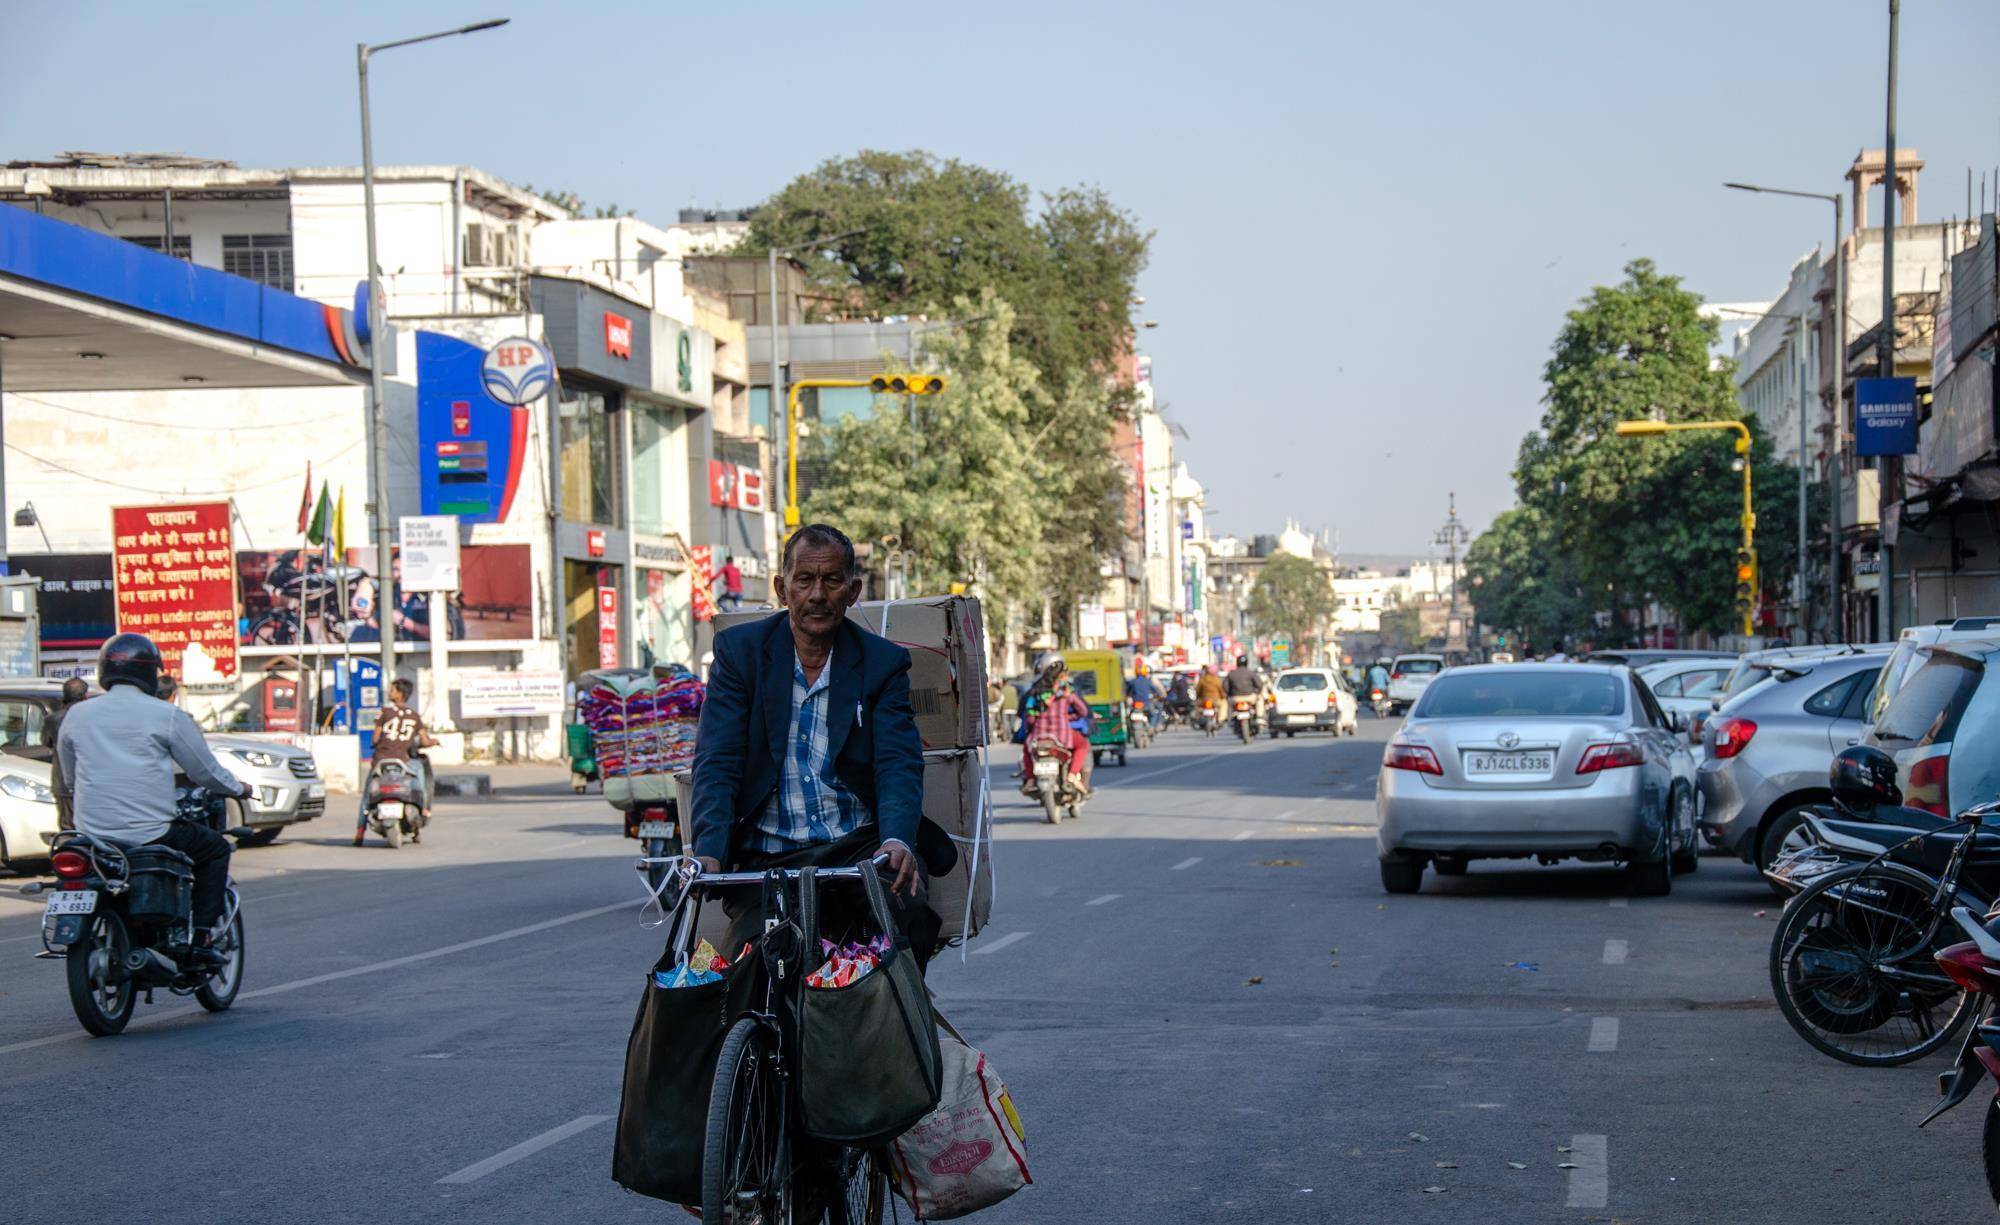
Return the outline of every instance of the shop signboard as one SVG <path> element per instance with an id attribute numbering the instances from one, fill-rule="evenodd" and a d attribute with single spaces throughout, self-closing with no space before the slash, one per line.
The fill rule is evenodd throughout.
<path id="1" fill-rule="evenodd" d="M 614 586 L 599 586 L 596 591 L 597 601 L 600 668 L 620 667 L 620 657 L 618 633 L 618 589 Z"/>
<path id="2" fill-rule="evenodd" d="M 707 545 L 690 546 L 689 553 L 691 576 L 691 599 L 693 619 L 698 622 L 712 621 L 716 614 L 713 587 L 715 579 L 712 547 Z"/>
<path id="3" fill-rule="evenodd" d="M 1105 639 L 1107 630 L 1106 611 L 1102 605 L 1086 604 L 1078 608 L 1078 634 L 1081 639 L 1088 641 Z"/>
<path id="4" fill-rule="evenodd" d="M 633 339 L 632 323 L 630 317 L 608 310 L 603 313 L 603 322 L 606 354 L 628 361 L 632 357 Z"/>
<path id="5" fill-rule="evenodd" d="M 417 401 L 419 502 L 424 515 L 455 515 L 468 524 L 505 522 L 519 486 L 528 448 L 529 400 L 546 393 L 553 368 L 547 361 L 545 348 L 530 356 L 524 351 L 536 343 L 519 338 L 485 349 L 455 337 L 419 331 L 416 338 L 418 374 Z"/>
<path id="6" fill-rule="evenodd" d="M 482 383 L 489 395 L 502 404 L 513 406 L 525 406 L 541 399 L 551 387 L 555 371 L 554 361 L 547 348 L 537 341 L 522 336 L 501 341 L 486 350 L 481 369 Z"/>
<path id="7" fill-rule="evenodd" d="M 401 570 L 400 589 L 412 592 L 453 592 L 460 588 L 459 536 L 456 516 L 447 515 L 430 516 L 405 516 L 398 518 Z"/>
<path id="8" fill-rule="evenodd" d="M 761 514 L 767 507 L 765 476 L 759 469 L 712 458 L 709 462 L 709 499 L 712 506 Z"/>
<path id="9" fill-rule="evenodd" d="M 1106 610 L 1104 614 L 1105 638 L 1110 643 L 1124 643 L 1131 639 L 1131 631 L 1127 614 L 1124 609 L 1115 610 Z"/>
<path id="10" fill-rule="evenodd" d="M 147 634 L 161 650 L 169 673 L 194 685 L 232 679 L 237 673 L 237 583 L 229 502 L 112 508 L 114 608 L 117 630 Z"/>
<path id="11" fill-rule="evenodd" d="M 558 669 L 469 669 L 460 673 L 460 718 L 491 719 L 559 715 L 564 709 L 564 677 Z"/>
<path id="12" fill-rule="evenodd" d="M 1855 381 L 1857 411 L 1856 454 L 1862 456 L 1909 455 L 1917 450 L 1916 382 L 1914 378 L 1898 378 L 1862 378 Z"/>

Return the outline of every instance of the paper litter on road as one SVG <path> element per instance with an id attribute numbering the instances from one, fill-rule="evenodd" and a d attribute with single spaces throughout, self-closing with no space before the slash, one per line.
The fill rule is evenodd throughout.
<path id="1" fill-rule="evenodd" d="M 1438 1194 L 1445 1193 L 1446 1188 L 1439 1186 L 1430 1186 L 1422 1189 L 1424 1194 Z"/>
<path id="2" fill-rule="evenodd" d="M 1530 972 L 1538 972 L 1539 968 L 1538 963 L 1519 961 L 1515 961 L 1506 964 L 1503 968 L 1515 969 Z"/>
<path id="3" fill-rule="evenodd" d="M 1247 979 L 1246 985 L 1260 985 L 1264 981 L 1262 976 L 1252 976 Z"/>
<path id="4" fill-rule="evenodd" d="M 1426 1142 L 1429 1138 L 1420 1132 L 1409 1132 L 1407 1138 L 1416 1142 Z"/>
<path id="5" fill-rule="evenodd" d="M 1505 1163 L 1509 1169 L 1516 1170 L 1526 1170 L 1528 1167 L 1525 1163 L 1509 1161 Z"/>

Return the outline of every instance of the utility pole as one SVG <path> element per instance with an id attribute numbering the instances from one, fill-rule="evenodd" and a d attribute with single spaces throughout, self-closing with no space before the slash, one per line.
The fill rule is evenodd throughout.
<path id="1" fill-rule="evenodd" d="M 1894 232 L 1897 220 L 1897 71 L 1900 0 L 1889 0 L 1889 23 L 1883 192 L 1884 208 L 1882 251 L 1882 318 L 1878 340 L 1879 375 L 1884 378 L 1896 377 L 1896 349 L 1894 297 Z M 1895 635 L 1891 553 L 1888 537 L 1888 513 L 1894 501 L 1893 484 L 1898 468 L 1897 457 L 1884 455 L 1876 459 L 1878 475 L 1878 641 L 1890 640 Z"/>
<path id="2" fill-rule="evenodd" d="M 1470 538 L 1456 512 L 1455 491 L 1448 493 L 1449 501 L 1448 519 L 1435 536 L 1433 542 L 1446 547 L 1449 571 L 1451 578 L 1446 631 L 1447 646 L 1450 641 L 1450 622 L 1459 616 L 1460 581 L 1459 570 L 1459 546 Z M 1470 630 L 1460 622 L 1468 650 L 1472 646 Z"/>

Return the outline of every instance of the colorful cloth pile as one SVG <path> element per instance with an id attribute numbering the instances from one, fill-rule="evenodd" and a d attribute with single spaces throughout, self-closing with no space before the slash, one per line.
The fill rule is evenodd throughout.
<path id="1" fill-rule="evenodd" d="M 718 981 L 732 963 L 716 951 L 707 939 L 702 939 L 687 960 L 671 971 L 656 971 L 653 976 L 657 985 L 664 988 L 677 988 L 695 986 Z M 752 945 L 746 942 L 735 960 L 740 963 L 750 952 Z"/>
<path id="2" fill-rule="evenodd" d="M 891 945 L 887 935 L 879 935 L 866 942 L 856 942 L 838 946 L 823 939 L 820 943 L 828 960 L 806 977 L 805 984 L 808 988 L 825 989 L 846 987 L 876 969 L 889 954 Z"/>
<path id="3" fill-rule="evenodd" d="M 576 701 L 579 719 L 590 731 L 600 772 L 604 777 L 624 777 L 636 774 L 671 773 L 691 766 L 698 719 L 706 687 L 682 666 L 669 664 L 656 675 L 598 675 Z"/>

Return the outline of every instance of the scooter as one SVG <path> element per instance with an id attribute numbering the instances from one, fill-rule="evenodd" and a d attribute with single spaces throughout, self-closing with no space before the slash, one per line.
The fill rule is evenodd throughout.
<path id="1" fill-rule="evenodd" d="M 391 848 L 400 848 L 406 834 L 413 843 L 420 843 L 423 828 L 427 822 L 422 805 L 423 791 L 422 780 L 415 768 L 400 760 L 382 760 L 375 763 L 364 786 L 362 802 L 364 824 L 386 840 Z"/>
<path id="2" fill-rule="evenodd" d="M 1212 738 L 1216 734 L 1219 724 L 1219 714 L 1214 701 L 1206 700 L 1201 703 L 1196 719 L 1197 726 L 1208 736 Z"/>
<path id="3" fill-rule="evenodd" d="M 1370 693 L 1370 706 L 1375 717 L 1379 719 L 1388 717 L 1391 709 L 1391 705 L 1386 693 L 1382 688 L 1371 688 Z"/>
<path id="4" fill-rule="evenodd" d="M 1069 769 L 1071 754 L 1061 742 L 1049 737 L 1037 737 L 1028 742 L 1032 768 L 1023 779 L 1022 794 L 1041 803 L 1048 824 L 1059 824 L 1065 811 L 1071 819 L 1078 819 L 1087 795 Z"/>

